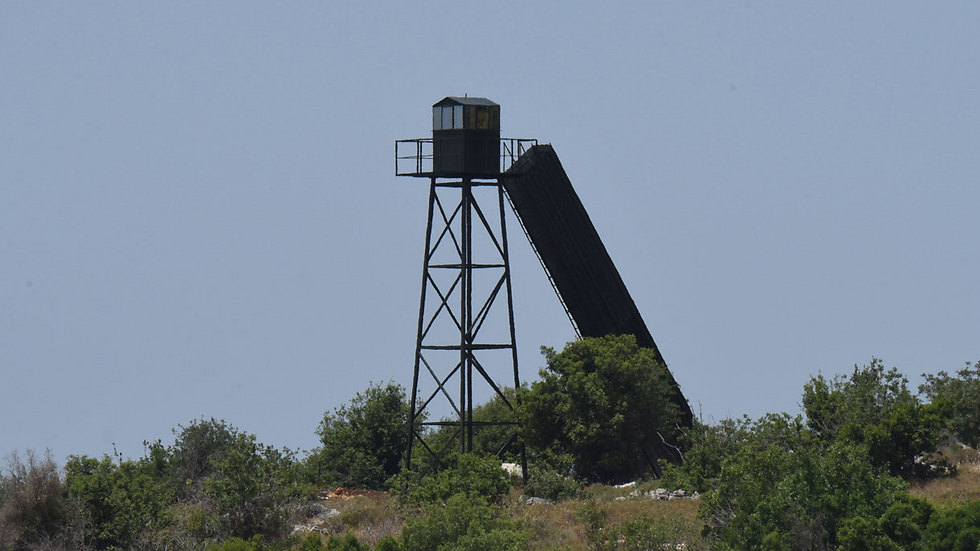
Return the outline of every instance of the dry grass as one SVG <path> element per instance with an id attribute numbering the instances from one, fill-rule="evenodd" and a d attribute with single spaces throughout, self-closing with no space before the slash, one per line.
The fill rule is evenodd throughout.
<path id="1" fill-rule="evenodd" d="M 913 483 L 910 488 L 910 493 L 914 496 L 927 500 L 939 509 L 943 510 L 958 507 L 970 502 L 980 500 L 980 451 L 955 443 L 941 447 L 941 452 L 947 461 L 956 466 L 957 475 L 946 478 L 940 478 L 924 482 Z"/>
<path id="2" fill-rule="evenodd" d="M 921 483 L 914 483 L 910 488 L 910 493 L 914 496 L 927 500 L 938 509 L 944 510 L 958 507 L 970 502 L 980 500 L 980 463 L 966 463 L 958 466 L 957 474 L 953 477 L 937 479 Z"/>
<path id="3" fill-rule="evenodd" d="M 589 487 L 590 499 L 553 504 L 526 505 L 514 503 L 509 504 L 512 516 L 532 533 L 528 548 L 532 551 L 546 550 L 587 551 L 586 527 L 578 516 L 587 502 L 592 502 L 605 511 L 607 529 L 614 530 L 632 520 L 644 517 L 656 523 L 678 524 L 690 528 L 691 533 L 699 532 L 701 524 L 697 519 L 698 500 L 686 499 L 663 501 L 644 498 L 629 498 L 629 493 L 637 488 L 616 488 L 608 486 L 594 485 Z M 642 492 L 657 486 L 644 484 L 637 487 Z"/>
<path id="4" fill-rule="evenodd" d="M 586 503 L 594 503 L 605 511 L 608 529 L 615 530 L 626 522 L 642 517 L 658 522 L 673 523 L 691 527 L 693 532 L 700 528 L 696 515 L 699 501 L 688 499 L 662 501 L 643 498 L 627 498 L 634 489 L 595 485 L 589 488 L 590 498 L 554 504 L 524 504 L 519 501 L 520 489 L 513 489 L 504 501 L 505 513 L 529 531 L 528 547 L 529 551 L 587 551 L 586 529 L 578 516 Z M 347 533 L 353 533 L 361 543 L 373 545 L 386 535 L 398 535 L 402 526 L 402 520 L 394 506 L 393 499 L 388 494 L 375 492 L 369 495 L 335 496 L 321 500 L 325 506 L 339 510 L 340 514 L 327 520 L 323 528 L 324 538 L 328 535 L 343 536 Z M 645 491 L 654 488 L 655 484 L 640 484 L 638 490 Z"/>
<path id="5" fill-rule="evenodd" d="M 402 519 L 394 507 L 393 500 L 387 493 L 372 492 L 364 495 L 344 496 L 334 496 L 330 498 L 321 498 L 321 503 L 327 507 L 340 511 L 339 515 L 329 518 L 322 528 L 325 536 L 344 536 L 351 532 L 361 543 L 373 546 L 381 539 L 389 535 L 397 536 L 401 531 Z"/>

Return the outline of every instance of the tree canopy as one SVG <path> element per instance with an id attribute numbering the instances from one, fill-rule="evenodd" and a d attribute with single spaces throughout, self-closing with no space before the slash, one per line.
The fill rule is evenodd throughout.
<path id="1" fill-rule="evenodd" d="M 521 407 L 523 434 L 528 445 L 555 455 L 567 454 L 572 458 L 575 474 L 593 481 L 623 481 L 658 472 L 657 459 L 670 455 L 669 443 L 675 440 L 680 414 L 672 399 L 674 391 L 668 381 L 666 367 L 657 361 L 653 351 L 639 347 L 633 335 L 581 339 L 570 343 L 560 353 L 548 347 L 542 349 L 547 365 L 540 372 L 541 380 L 534 383 L 522 397 Z"/>
<path id="2" fill-rule="evenodd" d="M 336 408 L 333 413 L 325 413 L 317 431 L 322 443 L 318 458 L 324 471 L 323 475 L 334 479 L 339 485 L 375 489 L 381 489 L 389 478 L 398 473 L 406 445 L 410 404 L 406 401 L 405 390 L 399 385 L 390 383 L 383 386 L 372 384 L 364 391 L 355 395 L 348 404 Z"/>

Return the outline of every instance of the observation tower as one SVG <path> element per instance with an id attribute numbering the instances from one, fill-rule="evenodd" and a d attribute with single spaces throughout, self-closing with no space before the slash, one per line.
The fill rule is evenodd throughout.
<path id="1" fill-rule="evenodd" d="M 411 467 L 414 453 L 420 447 L 440 462 L 453 449 L 463 453 L 473 451 L 475 437 L 495 449 L 498 455 L 523 455 L 517 440 L 517 428 L 512 416 L 501 419 L 474 419 L 474 391 L 479 396 L 497 398 L 508 412 L 515 409 L 515 394 L 505 392 L 506 387 L 516 388 L 520 386 L 502 174 L 527 148 L 537 144 L 533 139 L 500 139 L 500 106 L 489 99 L 474 97 L 447 97 L 432 106 L 432 137 L 395 141 L 396 174 L 429 180 L 429 197 L 411 400 L 411 421 L 406 466 Z M 434 449 L 424 437 L 430 430 L 452 431 L 453 438 L 441 438 L 442 449 Z M 500 442 L 487 443 L 485 438 L 494 438 Z"/>
<path id="2" fill-rule="evenodd" d="M 411 468 L 414 450 L 421 447 L 439 462 L 452 450 L 473 452 L 475 440 L 488 450 L 487 436 L 500 440 L 491 447 L 501 456 L 524 457 L 512 414 L 517 397 L 504 391 L 507 386 L 520 387 L 505 204 L 510 206 L 540 262 L 578 337 L 633 334 L 639 346 L 652 350 L 672 391 L 664 398 L 677 406 L 683 426 L 693 425 L 693 415 L 630 294 L 551 145 L 524 138 L 500 138 L 500 106 L 484 97 L 447 97 L 432 106 L 432 137 L 395 141 L 395 175 L 429 180 L 429 198 L 411 401 L 411 424 L 406 466 Z M 474 419 L 474 388 L 479 395 L 499 399 L 504 413 L 495 418 Z M 677 443 L 665 440 L 643 451 L 657 473 L 656 459 L 679 460 Z M 435 429 L 452 431 L 453 437 L 440 439 L 436 450 L 425 436 Z"/>

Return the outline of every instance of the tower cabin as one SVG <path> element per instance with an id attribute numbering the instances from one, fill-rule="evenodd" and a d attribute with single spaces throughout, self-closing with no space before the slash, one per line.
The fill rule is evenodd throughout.
<path id="1" fill-rule="evenodd" d="M 489 99 L 476 97 L 457 97 L 449 96 L 433 105 L 433 175 L 438 177 L 497 178 L 500 173 L 500 106 Z"/>

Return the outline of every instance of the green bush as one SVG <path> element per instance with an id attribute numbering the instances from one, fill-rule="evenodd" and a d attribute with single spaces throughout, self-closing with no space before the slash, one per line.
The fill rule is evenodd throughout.
<path id="1" fill-rule="evenodd" d="M 250 537 L 257 534 L 276 536 L 282 533 L 288 513 L 287 504 L 295 496 L 298 489 L 291 477 L 292 455 L 288 452 L 282 452 L 272 447 L 258 443 L 254 435 L 241 433 L 236 430 L 232 442 L 222 453 L 210 459 L 211 472 L 203 481 L 204 493 L 214 508 L 221 527 L 221 533 L 241 537 Z"/>
<path id="2" fill-rule="evenodd" d="M 844 440 L 825 444 L 804 427 L 801 417 L 784 416 L 769 415 L 753 425 L 750 435 L 736 455 L 723 462 L 716 489 L 703 497 L 701 514 L 725 548 L 742 549 L 791 546 L 795 549 L 834 547 L 838 544 L 838 529 L 849 519 L 856 517 L 878 518 L 906 488 L 900 480 L 880 471 L 871 464 L 865 447 Z"/>
<path id="3" fill-rule="evenodd" d="M 398 385 L 390 383 L 384 386 L 371 385 L 363 393 L 359 393 L 346 405 L 338 407 L 333 413 L 325 413 L 317 431 L 323 446 L 317 455 L 317 459 L 324 474 L 341 485 L 373 489 L 383 489 L 387 480 L 398 472 L 405 450 L 408 431 L 408 418 L 410 414 L 410 404 L 406 401 L 404 389 Z"/>
<path id="4" fill-rule="evenodd" d="M 560 354 L 549 348 L 543 348 L 547 366 L 540 373 L 541 378 L 524 394 L 520 408 L 523 436 L 528 446 L 559 456 L 566 453 L 572 456 L 577 475 L 596 482 L 621 482 L 659 472 L 656 458 L 670 455 L 665 442 L 675 441 L 677 428 L 682 416 L 674 404 L 675 389 L 668 382 L 666 367 L 657 361 L 653 352 L 638 346 L 635 337 L 628 335 L 583 339 L 569 343 Z"/>
<path id="5" fill-rule="evenodd" d="M 556 502 L 578 499 L 585 495 L 585 484 L 572 478 L 553 470 L 536 470 L 523 489 L 525 495 L 543 498 Z"/>
<path id="6" fill-rule="evenodd" d="M 485 403 L 473 408 L 473 419 L 478 425 L 473 428 L 472 453 L 497 456 L 502 461 L 520 463 L 522 449 L 519 443 L 518 433 L 517 392 L 512 387 L 505 387 L 502 391 L 504 398 L 499 395 L 495 395 Z M 458 424 L 441 426 L 425 436 L 425 446 L 415 442 L 413 450 L 413 469 L 427 473 L 437 471 L 455 463 L 459 456 L 461 434 Z M 442 419 L 446 421 L 458 421 L 458 419 Z M 498 425 L 479 423 L 503 423 Z"/>
<path id="7" fill-rule="evenodd" d="M 376 543 L 375 547 L 375 551 L 401 551 L 402 547 L 398 539 L 393 536 L 385 536 Z"/>
<path id="8" fill-rule="evenodd" d="M 237 537 L 233 537 L 219 544 L 214 543 L 210 544 L 206 547 L 206 551 L 265 551 L 266 547 L 263 542 L 262 537 L 257 535 L 247 540 Z"/>
<path id="9" fill-rule="evenodd" d="M 460 493 L 450 496 L 443 504 L 426 506 L 421 515 L 407 520 L 402 531 L 403 543 L 401 548 L 405 551 L 483 551 L 491 549 L 495 551 L 517 551 L 523 548 L 527 536 L 513 522 L 499 514 L 498 508 L 483 497 Z"/>
<path id="10" fill-rule="evenodd" d="M 213 467 L 212 463 L 213 459 L 222 455 L 232 447 L 238 433 L 236 428 L 223 420 L 210 419 L 192 420 L 187 426 L 178 425 L 178 430 L 174 428 L 175 442 L 171 447 L 165 448 L 158 443 L 151 446 L 149 455 L 163 458 L 155 462 L 166 474 L 181 499 L 196 499 L 200 497 L 203 480 L 211 474 Z"/>
<path id="11" fill-rule="evenodd" d="M 459 458 L 457 465 L 439 472 L 419 477 L 414 473 L 405 471 L 392 480 L 392 492 L 403 506 L 424 506 L 447 502 L 453 495 L 461 495 L 472 498 L 482 498 L 493 504 L 499 503 L 510 487 L 509 481 L 501 466 L 499 459 L 471 454 L 465 454 Z"/>
<path id="12" fill-rule="evenodd" d="M 925 532 L 925 550 L 930 551 L 975 551 L 980 545 L 980 501 L 975 501 L 959 508 L 934 515 Z"/>
<path id="13" fill-rule="evenodd" d="M 678 465 L 663 462 L 663 473 L 661 479 L 664 487 L 677 488 L 704 493 L 717 487 L 723 463 L 727 459 L 736 455 L 752 436 L 753 423 L 747 416 L 740 419 L 725 419 L 715 425 L 709 425 L 697 422 L 681 435 L 681 444 L 685 450 L 682 463 Z"/>
<path id="14" fill-rule="evenodd" d="M 159 527 L 163 521 L 162 515 L 165 508 L 173 502 L 174 497 L 169 486 L 156 473 L 152 464 L 143 460 L 114 462 L 108 455 L 98 459 L 85 456 L 69 456 L 66 466 L 66 490 L 69 501 L 77 509 L 84 527 L 83 537 L 86 544 L 100 550 L 125 549 L 133 545 L 146 531 Z"/>
<path id="15" fill-rule="evenodd" d="M 685 524 L 676 518 L 663 518 L 657 519 L 647 516 L 641 516 L 630 520 L 617 527 L 619 529 L 612 531 L 617 539 L 617 551 L 646 551 L 656 549 L 684 549 L 688 551 L 697 551 L 709 549 L 708 545 L 695 526 Z"/>
<path id="16" fill-rule="evenodd" d="M 868 366 L 856 367 L 848 377 L 838 376 L 829 381 L 822 376 L 815 377 L 805 384 L 802 400 L 808 427 L 826 441 L 841 439 L 866 446 L 874 465 L 887 469 L 893 474 L 909 478 L 916 474 L 913 461 L 916 454 L 934 450 L 946 423 L 940 404 L 923 404 L 908 388 L 908 380 L 894 368 L 886 369 L 880 360 L 874 358 Z"/>
<path id="17" fill-rule="evenodd" d="M 920 386 L 920 391 L 934 403 L 942 403 L 948 406 L 951 432 L 962 442 L 974 448 L 980 448 L 980 399 L 976 398 L 980 395 L 980 361 L 971 367 L 969 363 L 954 377 L 943 371 L 933 375 L 924 374 L 926 382 Z"/>
<path id="18" fill-rule="evenodd" d="M 344 537 L 334 536 L 330 536 L 326 545 L 326 549 L 330 551 L 368 551 L 369 547 L 361 544 L 354 534 L 348 532 Z"/>

